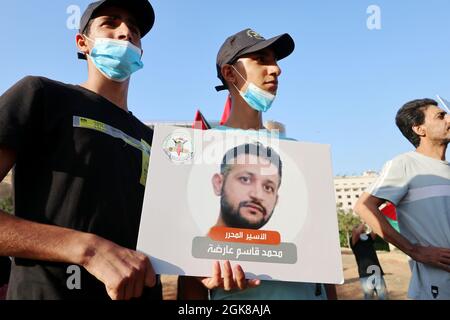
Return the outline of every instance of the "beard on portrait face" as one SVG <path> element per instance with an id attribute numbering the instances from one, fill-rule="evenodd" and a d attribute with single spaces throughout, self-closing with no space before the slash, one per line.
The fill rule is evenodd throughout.
<path id="1" fill-rule="evenodd" d="M 233 208 L 229 201 L 227 196 L 222 188 L 220 204 L 221 204 L 221 211 L 220 215 L 226 226 L 234 228 L 255 229 L 259 229 L 265 225 L 270 219 L 272 215 L 273 209 L 268 218 L 266 209 L 261 203 L 252 201 L 244 201 L 240 202 L 237 208 Z M 259 221 L 255 222 L 251 222 L 246 219 L 242 216 L 240 212 L 242 208 L 246 207 L 251 204 L 255 205 L 261 208 L 264 214 Z M 267 217 L 267 219 L 264 218 Z"/>

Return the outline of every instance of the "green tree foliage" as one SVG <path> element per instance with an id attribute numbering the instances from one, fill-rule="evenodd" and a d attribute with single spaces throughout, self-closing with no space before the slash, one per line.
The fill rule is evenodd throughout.
<path id="1" fill-rule="evenodd" d="M 350 210 L 346 211 L 341 208 L 337 208 L 338 220 L 339 229 L 340 245 L 342 247 L 349 247 L 349 241 L 353 228 L 361 223 L 360 217 L 356 215 Z"/>
<path id="2" fill-rule="evenodd" d="M 13 201 L 12 197 L 7 197 L 9 198 L 0 199 L 0 210 L 1 210 L 8 213 L 12 214 L 13 212 Z"/>
<path id="3" fill-rule="evenodd" d="M 339 229 L 340 246 L 350 248 L 350 239 L 352 232 L 353 228 L 363 222 L 362 221 L 359 216 L 355 215 L 352 210 L 346 211 L 339 207 L 337 209 Z M 377 251 L 390 251 L 389 244 L 380 237 L 376 236 L 374 246 Z"/>

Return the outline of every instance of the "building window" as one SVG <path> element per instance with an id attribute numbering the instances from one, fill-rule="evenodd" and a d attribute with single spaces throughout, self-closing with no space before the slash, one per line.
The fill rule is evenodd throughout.
<path id="1" fill-rule="evenodd" d="M 352 203 L 350 202 L 348 202 L 348 206 L 352 206 Z"/>
<path id="2" fill-rule="evenodd" d="M 350 199 L 352 197 L 349 195 L 347 195 L 347 199 Z"/>
<path id="3" fill-rule="evenodd" d="M 338 199 L 342 199 L 342 196 L 340 195 L 339 194 Z"/>

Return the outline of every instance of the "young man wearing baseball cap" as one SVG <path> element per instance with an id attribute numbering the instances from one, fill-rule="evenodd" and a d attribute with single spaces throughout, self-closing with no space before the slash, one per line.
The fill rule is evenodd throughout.
<path id="1" fill-rule="evenodd" d="M 135 250 L 153 132 L 128 111 L 127 96 L 131 73 L 143 68 L 141 40 L 154 25 L 154 11 L 148 0 L 121 1 L 117 0 L 102 0 L 90 4 L 82 16 L 76 40 L 80 57 L 88 60 L 88 80 L 80 85 L 70 85 L 40 77 L 25 77 L 0 97 L 0 182 L 15 165 L 15 218 L 0 211 L 0 256 L 14 256 L 8 292 L 8 299 L 128 299 L 142 297 L 161 299 L 161 288 L 148 258 Z"/>
<path id="2" fill-rule="evenodd" d="M 218 78 L 222 81 L 222 85 L 216 87 L 217 91 L 228 90 L 231 101 L 231 110 L 227 123 L 215 129 L 224 130 L 257 130 L 261 134 L 271 134 L 263 125 L 262 114 L 270 109 L 277 93 L 278 87 L 278 79 L 282 72 L 277 62 L 288 56 L 294 51 L 295 45 L 294 41 L 290 35 L 286 33 L 266 40 L 263 36 L 251 29 L 245 29 L 227 38 L 218 52 L 216 65 Z M 222 271 L 218 262 L 214 263 L 213 270 L 213 277 L 200 279 L 188 278 L 180 278 L 180 292 L 182 297 L 197 298 L 205 295 L 200 287 L 194 282 L 200 280 L 201 285 L 209 290 L 209 296 L 211 300 L 222 299 L 268 300 L 279 299 L 293 300 L 300 299 L 327 299 L 326 291 L 321 284 L 316 284 L 292 282 L 245 280 L 245 273 L 238 264 L 232 268 L 230 262 L 226 261 Z M 280 138 L 287 139 L 284 134 L 280 134 Z M 334 292 L 334 286 L 330 288 L 330 292 Z"/>

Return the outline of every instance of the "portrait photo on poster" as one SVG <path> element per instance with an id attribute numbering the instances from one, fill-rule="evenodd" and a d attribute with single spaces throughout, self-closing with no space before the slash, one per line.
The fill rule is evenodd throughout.
<path id="1" fill-rule="evenodd" d="M 217 168 L 213 174 L 205 170 L 197 173 L 194 166 L 191 172 L 189 181 L 190 185 L 188 197 L 190 210 L 202 231 L 207 231 L 207 236 L 194 238 L 192 248 L 193 256 L 197 258 L 216 259 L 224 259 L 240 261 L 252 261 L 276 263 L 295 263 L 297 259 L 295 243 L 279 243 L 287 238 L 293 238 L 301 230 L 306 214 L 307 202 L 306 189 L 302 175 L 298 171 L 294 173 L 292 169 L 296 167 L 294 163 L 287 161 L 288 157 L 282 158 L 276 150 L 257 141 L 250 141 L 242 144 L 238 144 L 227 150 L 223 156 L 216 160 Z M 280 204 L 284 202 L 286 207 L 292 207 L 294 199 L 300 200 L 301 206 L 296 206 L 297 210 L 280 210 L 280 219 L 273 220 Z M 219 214 L 214 217 L 211 213 L 211 208 L 217 208 L 217 202 Z M 295 190 L 298 197 L 289 197 L 288 190 Z M 203 178 L 206 173 L 205 183 L 198 184 L 199 177 Z M 283 197 L 282 183 L 288 185 L 284 190 L 285 196 Z M 216 145 L 208 146 L 220 150 Z M 292 221 L 289 225 L 281 221 Z M 270 228 L 270 221 L 275 221 Z"/>
<path id="2" fill-rule="evenodd" d="M 137 248 L 149 255 L 157 273 L 203 276 L 209 275 L 213 260 L 228 260 L 242 265 L 247 277 L 273 280 L 339 283 L 342 277 L 337 222 L 335 211 L 330 152 L 330 146 L 281 140 L 271 137 L 239 132 L 224 132 L 217 130 L 196 130 L 166 126 L 156 126 L 153 143 Z M 331 254 L 320 254 L 325 250 Z M 313 242 L 309 240 L 319 238 Z M 319 229 L 313 226 L 320 225 Z"/>

